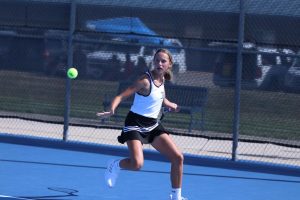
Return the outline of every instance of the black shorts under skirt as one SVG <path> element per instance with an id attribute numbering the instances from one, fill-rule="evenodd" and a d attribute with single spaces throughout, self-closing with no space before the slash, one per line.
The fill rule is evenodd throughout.
<path id="1" fill-rule="evenodd" d="M 164 133 L 170 134 L 169 133 L 159 122 L 157 127 L 156 127 L 152 130 L 148 132 L 135 130 L 132 130 L 125 132 L 124 131 L 125 128 L 135 126 L 133 127 L 147 128 L 152 126 L 156 124 L 158 120 L 151 118 L 145 117 L 137 114 L 130 111 L 127 116 L 125 121 L 125 125 L 123 131 L 122 131 L 120 136 L 118 136 L 118 141 L 122 144 L 129 140 L 137 140 L 141 141 L 142 144 L 149 144 L 153 142 L 154 138 Z"/>

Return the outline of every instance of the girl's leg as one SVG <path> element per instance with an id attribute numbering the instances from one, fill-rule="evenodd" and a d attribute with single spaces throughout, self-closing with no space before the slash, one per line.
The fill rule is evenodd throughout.
<path id="1" fill-rule="evenodd" d="M 115 184 L 118 177 L 118 176 L 120 169 L 133 170 L 139 170 L 143 165 L 144 160 L 141 141 L 137 140 L 130 140 L 132 141 L 127 141 L 128 148 L 130 153 L 130 157 L 128 158 L 115 160 L 111 160 L 108 164 L 107 169 L 105 172 L 105 180 L 106 184 L 110 187 L 114 187 Z"/>
<path id="2" fill-rule="evenodd" d="M 144 158 L 142 144 L 139 140 L 130 140 L 126 142 L 130 153 L 130 157 L 128 158 L 122 159 L 119 164 L 120 168 L 128 170 L 138 170 L 142 167 L 144 162 Z"/>
<path id="3" fill-rule="evenodd" d="M 182 154 L 168 134 L 162 134 L 154 139 L 152 146 L 168 158 L 171 162 L 171 175 L 170 173 L 171 179 L 171 183 L 172 187 L 170 197 L 171 200 L 186 200 L 186 198 L 182 197 L 181 194 L 182 181 L 183 167 L 183 161 L 184 159 Z"/>
<path id="4" fill-rule="evenodd" d="M 172 188 L 181 188 L 182 186 L 182 181 L 183 165 L 183 161 L 184 159 L 182 154 L 176 145 L 168 134 L 161 134 L 160 136 L 156 137 L 152 143 L 152 146 L 162 154 L 164 155 L 170 160 L 171 164 L 171 172 L 170 177 L 171 175 L 171 180 Z"/>

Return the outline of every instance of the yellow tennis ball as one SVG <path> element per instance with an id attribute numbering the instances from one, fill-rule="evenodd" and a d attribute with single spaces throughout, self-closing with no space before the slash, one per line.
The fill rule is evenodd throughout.
<path id="1" fill-rule="evenodd" d="M 67 72 L 67 76 L 71 79 L 75 79 L 78 75 L 78 72 L 76 68 L 69 68 Z"/>

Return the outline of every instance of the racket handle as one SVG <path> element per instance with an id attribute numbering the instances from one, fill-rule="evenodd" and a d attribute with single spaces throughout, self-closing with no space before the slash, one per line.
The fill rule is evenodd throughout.
<path id="1" fill-rule="evenodd" d="M 163 107 L 163 113 L 166 113 L 171 112 L 171 108 L 169 108 Z"/>
<path id="2" fill-rule="evenodd" d="M 163 107 L 162 109 L 162 113 L 160 119 L 161 122 L 165 116 L 165 113 L 171 112 L 171 109 L 169 108 Z"/>

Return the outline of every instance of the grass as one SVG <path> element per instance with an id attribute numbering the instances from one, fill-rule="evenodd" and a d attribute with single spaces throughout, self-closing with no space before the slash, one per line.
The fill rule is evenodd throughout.
<path id="1" fill-rule="evenodd" d="M 277 92 L 253 91 L 243 91 L 241 93 L 241 99 L 240 103 L 241 107 L 240 120 L 239 126 L 241 135 L 255 136 L 280 139 L 296 140 L 300 140 L 300 112 L 298 112 L 300 98 L 300 94 L 288 94 Z M 43 75 L 20 72 L 8 71 L 0 71 L 0 110 L 5 111 L 41 114 L 59 116 L 63 116 L 65 105 L 65 86 L 66 80 L 62 78 L 48 77 Z M 115 95 L 117 90 L 118 84 L 115 82 L 77 79 L 71 82 L 71 108 L 70 113 L 71 117 L 75 117 L 89 119 L 96 119 L 95 113 L 98 111 L 103 111 L 102 102 L 107 94 Z M 234 90 L 227 88 L 209 88 L 209 95 L 208 102 L 206 107 L 205 130 L 226 133 L 232 133 L 234 114 Z M 189 119 L 189 116 L 184 114 L 170 114 L 168 118 L 172 118 L 173 123 L 165 123 L 169 126 L 175 128 L 187 128 Z M 118 110 L 124 115 L 128 112 L 127 108 Z"/>
<path id="2" fill-rule="evenodd" d="M 281 139 L 300 140 L 300 114 L 298 110 L 300 100 L 300 96 L 297 94 L 289 94 L 277 92 L 255 91 L 241 91 L 240 112 L 240 134 L 247 135 Z M 209 120 L 213 122 L 209 128 L 211 130 L 221 131 L 219 127 L 232 133 L 234 101 L 234 91 L 230 89 L 216 89 L 214 90 L 210 90 L 210 99 L 208 100 L 207 113 Z M 223 123 L 225 125 L 217 126 L 217 124 Z"/>

